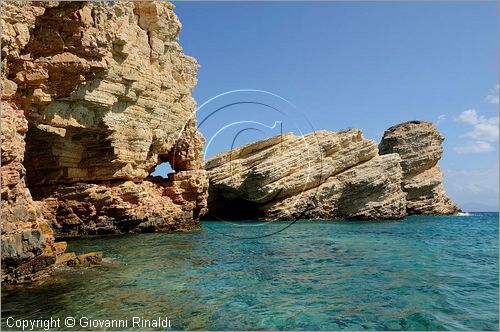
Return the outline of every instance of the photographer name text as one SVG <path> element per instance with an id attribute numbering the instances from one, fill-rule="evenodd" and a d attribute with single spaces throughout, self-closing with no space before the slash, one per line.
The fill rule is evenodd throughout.
<path id="1" fill-rule="evenodd" d="M 83 316 L 78 318 L 69 316 L 64 318 L 52 318 L 54 317 L 45 318 L 41 317 L 37 319 L 16 319 L 12 317 L 8 317 L 6 320 L 7 327 L 18 330 L 27 331 L 34 331 L 43 330 L 47 331 L 52 329 L 71 328 L 146 328 L 150 329 L 159 328 L 165 329 L 171 327 L 171 321 L 169 316 L 157 317 L 152 319 L 148 319 L 143 317 L 126 317 L 122 319 L 103 319 Z"/>

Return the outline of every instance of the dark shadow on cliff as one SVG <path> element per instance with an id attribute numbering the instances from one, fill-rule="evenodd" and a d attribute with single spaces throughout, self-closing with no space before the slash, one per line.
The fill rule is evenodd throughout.
<path id="1" fill-rule="evenodd" d="M 229 187 L 223 189 L 219 188 L 215 190 L 210 190 L 211 186 L 215 189 L 213 183 L 209 183 L 209 195 L 207 204 L 208 208 L 208 212 L 200 219 L 204 221 L 222 221 L 226 220 L 230 221 L 247 220 L 258 220 L 263 215 L 259 208 L 261 204 L 243 197 L 242 193 Z M 232 192 L 228 195 L 235 198 L 227 198 L 228 194 L 228 190 Z"/>
<path id="2" fill-rule="evenodd" d="M 225 199 L 224 197 L 221 197 L 217 199 L 216 198 L 217 204 L 208 204 L 208 212 L 200 219 L 203 221 L 222 221 L 226 220 L 230 221 L 253 220 L 257 220 L 263 217 L 263 213 L 259 209 L 259 205 L 251 201 L 242 198 L 238 198 L 230 200 Z"/>
<path id="3" fill-rule="evenodd" d="M 258 220 L 264 218 L 265 214 L 261 211 L 261 207 L 273 201 L 275 201 L 282 191 L 282 188 L 276 192 L 272 192 L 264 194 L 260 197 L 256 197 L 255 188 L 260 188 L 266 184 L 266 178 L 262 174 L 252 173 L 252 175 L 246 177 L 237 190 L 229 186 L 217 185 L 209 182 L 208 212 L 201 219 L 205 221 L 209 220 L 230 221 L 253 220 Z"/>

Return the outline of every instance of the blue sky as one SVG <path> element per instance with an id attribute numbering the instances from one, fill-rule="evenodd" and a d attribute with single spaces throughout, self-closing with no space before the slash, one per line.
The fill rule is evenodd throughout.
<path id="1" fill-rule="evenodd" d="M 445 186 L 450 195 L 466 210 L 498 210 L 498 57 L 498 3 L 441 3 L 437 2 L 411 3 L 350 3 L 328 2 L 303 3 L 211 2 L 175 2 L 177 14 L 183 25 L 180 41 L 185 53 L 195 57 L 201 65 L 194 96 L 199 105 L 224 92 L 239 89 L 259 89 L 276 94 L 292 103 L 295 107 L 275 96 L 266 93 L 240 92 L 222 96 L 205 105 L 198 116 L 200 122 L 210 113 L 222 106 L 240 101 L 257 102 L 253 104 L 236 104 L 221 110 L 202 123 L 201 130 L 209 139 L 227 124 L 241 120 L 241 125 L 227 128 L 212 140 L 207 152 L 207 157 L 229 148 L 235 133 L 255 122 L 255 128 L 241 133 L 233 144 L 238 145 L 279 133 L 278 127 L 266 128 L 276 121 L 282 121 L 284 131 L 338 130 L 349 127 L 362 128 L 366 137 L 379 141 L 385 129 L 397 123 L 413 119 L 432 121 L 446 138 L 441 166 L 445 174 Z"/>

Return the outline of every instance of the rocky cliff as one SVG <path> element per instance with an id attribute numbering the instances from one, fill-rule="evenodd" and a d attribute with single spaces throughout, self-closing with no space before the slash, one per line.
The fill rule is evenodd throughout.
<path id="1" fill-rule="evenodd" d="M 407 194 L 407 213 L 413 215 L 441 215 L 454 214 L 460 211 L 459 207 L 446 195 L 442 181 L 442 173 L 438 164 L 443 152 L 441 144 L 444 138 L 432 123 L 419 121 L 410 121 L 392 127 L 385 131 L 383 138 L 379 146 L 380 155 L 398 153 L 402 160 L 401 164 L 403 172 L 402 188 Z"/>
<path id="2" fill-rule="evenodd" d="M 274 137 L 222 153 L 204 163 L 209 176 L 208 219 L 240 220 L 245 219 L 278 220 L 311 219 L 400 219 L 409 214 L 453 214 L 459 211 L 458 207 L 445 195 L 438 164 L 442 154 L 441 142 L 443 138 L 431 123 L 412 122 L 391 128 L 386 133 L 379 149 L 374 141 L 363 138 L 361 131 L 356 129 L 340 132 L 319 131 L 300 137 L 289 134 Z"/>
<path id="3" fill-rule="evenodd" d="M 2 281 L 28 281 L 50 273 L 52 266 L 55 262 L 54 247 L 54 237 L 51 229 L 42 215 L 42 206 L 33 200 L 26 184 L 26 172 L 23 165 L 25 148 L 24 138 L 29 126 L 22 111 L 7 104 L 2 104 L 2 141 L 1 166 L 2 186 L 1 190 L 2 208 L 1 224 L 2 228 Z"/>
<path id="4" fill-rule="evenodd" d="M 22 245 L 13 246 L 18 254 L 29 259 L 42 253 L 52 240 L 51 236 L 77 236 L 87 234 L 188 230 L 199 227 L 199 216 L 205 210 L 208 184 L 205 172 L 201 167 L 201 155 L 204 139 L 197 130 L 194 117 L 195 105 L 191 92 L 196 83 L 197 61 L 183 53 L 177 41 L 181 25 L 173 10 L 173 5 L 163 2 L 2 2 L 2 240 L 15 237 L 22 239 Z M 150 176 L 156 166 L 168 161 L 176 172 L 165 178 Z M 10 261 L 2 254 L 3 269 L 17 266 L 19 262 Z"/>

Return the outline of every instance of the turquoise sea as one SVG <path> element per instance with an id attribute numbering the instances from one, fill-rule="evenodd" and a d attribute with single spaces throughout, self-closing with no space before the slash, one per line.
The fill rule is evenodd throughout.
<path id="1" fill-rule="evenodd" d="M 2 288 L 2 330 L 8 330 L 6 319 L 11 316 L 17 319 L 76 316 L 97 319 L 121 319 L 134 316 L 149 318 L 170 316 L 172 329 L 248 330 L 499 330 L 498 213 L 478 213 L 467 216 L 439 217 L 413 217 L 397 222 L 364 222 L 300 221 L 271 236 L 244 240 L 237 237 L 254 237 L 278 230 L 290 224 L 279 222 L 258 226 L 220 222 L 204 222 L 202 230 L 190 233 L 164 234 L 141 234 L 73 240 L 69 241 L 69 250 L 80 253 L 98 250 L 104 251 L 106 259 L 101 267 L 76 270 L 59 270 L 54 278 L 33 285 Z"/>

